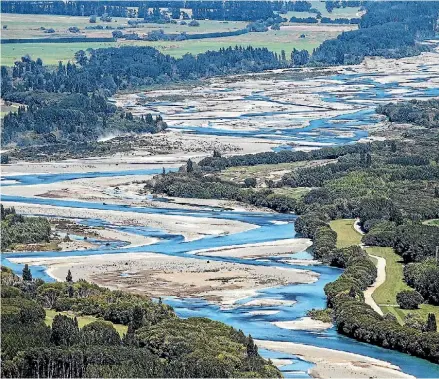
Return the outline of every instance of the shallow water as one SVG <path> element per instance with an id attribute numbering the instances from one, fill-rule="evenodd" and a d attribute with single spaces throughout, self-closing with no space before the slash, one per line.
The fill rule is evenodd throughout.
<path id="1" fill-rule="evenodd" d="M 174 307 L 181 317 L 202 316 L 221 321 L 240 329 L 258 339 L 295 342 L 352 352 L 388 361 L 401 367 L 403 371 L 418 377 L 439 377 L 439 366 L 426 361 L 393 351 L 358 342 L 339 334 L 333 329 L 317 332 L 286 330 L 272 325 L 274 321 L 293 320 L 303 317 L 310 308 L 325 308 L 326 301 L 323 289 L 326 284 L 336 279 L 342 271 L 338 269 L 321 265 L 300 266 L 285 262 L 277 257 L 266 257 L 262 259 L 245 259 L 194 255 L 190 253 L 195 250 L 295 238 L 294 215 L 254 212 L 240 212 L 221 209 L 217 207 L 206 207 L 201 210 L 173 208 L 171 202 L 167 208 L 132 207 L 120 205 L 44 198 L 29 198 L 5 195 L 1 201 L 49 205 L 65 207 L 107 210 L 153 214 L 179 215 L 234 220 L 250 223 L 258 226 L 258 228 L 230 235 L 205 237 L 195 241 L 185 241 L 181 235 L 171 234 L 161 230 L 135 226 L 116 226 L 98 219 L 84 219 L 81 223 L 92 226 L 101 226 L 144 236 L 159 237 L 160 241 L 147 247 L 147 251 L 174 256 L 266 266 L 287 267 L 311 270 L 320 274 L 316 283 L 282 286 L 259 291 L 255 297 L 239 301 L 237 307 L 230 309 L 222 309 L 217 305 L 198 299 L 183 299 L 169 298 L 165 301 Z M 343 94 L 321 91 L 321 98 L 328 103 L 351 103 L 360 104 L 362 108 L 348 111 L 342 115 L 311 120 L 308 126 L 300 128 L 283 128 L 278 130 L 262 126 L 257 130 L 234 130 L 215 127 L 214 123 L 209 127 L 184 125 L 174 127 L 200 134 L 211 135 L 227 135 L 245 138 L 254 137 L 286 141 L 282 148 L 292 148 L 285 143 L 297 141 L 336 144 L 352 143 L 368 135 L 363 125 L 374 124 L 378 120 L 374 112 L 375 103 L 364 103 L 364 100 L 388 101 L 396 96 L 391 90 L 405 89 L 402 98 L 438 96 L 438 89 L 411 88 L 407 82 L 403 85 L 394 82 L 382 84 L 372 75 L 349 74 L 331 76 L 326 78 L 354 89 Z M 159 170 L 130 170 L 126 171 L 8 176 L 7 180 L 17 181 L 7 185 L 23 185 L 46 184 L 82 178 L 88 178 L 156 174 Z M 26 252 L 2 254 L 2 263 L 21 273 L 22 265 L 12 263 L 7 259 L 14 257 L 50 257 L 129 253 L 146 251 L 144 247 L 124 248 L 117 244 L 109 244 L 92 250 L 67 252 L 44 252 L 32 253 Z M 313 365 L 288 354 L 260 350 L 268 358 L 290 358 L 294 363 L 281 367 L 285 377 L 308 377 L 306 372 Z M 249 307 L 244 304 L 253 298 L 273 298 L 296 301 L 295 305 L 262 307 Z M 249 96 L 244 100 L 280 102 L 259 91 Z M 51 281 L 43 266 L 31 266 L 33 275 Z M 273 113 L 247 113 L 239 117 L 257 120 L 273 116 Z M 251 310 L 276 310 L 277 314 L 263 315 L 251 314 Z M 308 253 L 304 252 L 287 257 L 291 259 L 312 259 Z M 220 92 L 233 95 L 234 90 L 211 89 Z M 346 136 L 339 131 L 352 133 Z M 155 103 L 150 106 L 168 105 Z M 197 111 L 190 107 L 190 112 Z"/>

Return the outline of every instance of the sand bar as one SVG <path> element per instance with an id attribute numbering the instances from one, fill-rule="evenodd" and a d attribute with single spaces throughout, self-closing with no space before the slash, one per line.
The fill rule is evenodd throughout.
<path id="1" fill-rule="evenodd" d="M 330 349 L 306 345 L 287 342 L 269 341 L 257 340 L 257 345 L 261 348 L 295 355 L 305 360 L 317 364 L 308 373 L 315 378 L 335 379 L 348 378 L 365 378 L 369 379 L 374 377 L 379 378 L 398 378 L 413 379 L 413 376 L 401 372 L 399 367 L 384 361 L 356 354 Z"/>
<path id="2" fill-rule="evenodd" d="M 145 252 L 146 253 L 129 253 L 107 254 L 73 257 L 75 256 L 10 258 L 12 262 L 46 266 L 48 274 L 57 280 L 63 281 L 69 268 L 75 280 L 84 279 L 109 288 L 144 294 L 154 297 L 161 297 L 174 296 L 181 298 L 194 297 L 201 298 L 218 303 L 225 307 L 237 306 L 236 301 L 257 295 L 257 291 L 261 289 L 296 283 L 311 283 L 317 280 L 318 274 L 306 270 L 284 269 L 223 262 L 210 261 L 202 259 L 177 257 Z M 242 306 L 265 306 L 288 305 L 288 301 L 280 299 L 253 299 Z"/>
<path id="3" fill-rule="evenodd" d="M 195 217 L 175 215 L 155 214 L 116 211 L 112 210 L 85 209 L 81 208 L 61 207 L 48 205 L 28 204 L 8 202 L 7 206 L 14 206 L 19 213 L 41 215 L 52 215 L 62 217 L 85 218 L 91 218 L 100 219 L 116 225 L 124 225 L 149 227 L 166 231 L 171 234 L 183 235 L 187 241 L 198 239 L 207 236 L 212 236 L 224 235 L 243 232 L 258 227 L 255 225 L 233 220 L 215 219 L 204 217 Z M 203 224 L 203 228 L 199 227 Z"/>

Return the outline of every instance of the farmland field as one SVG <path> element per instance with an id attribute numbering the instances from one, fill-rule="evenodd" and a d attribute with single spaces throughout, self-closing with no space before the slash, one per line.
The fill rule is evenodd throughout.
<path id="1" fill-rule="evenodd" d="M 153 46 L 162 52 L 175 57 L 180 57 L 187 53 L 197 54 L 210 50 L 216 50 L 220 48 L 238 45 L 251 45 L 255 47 L 265 47 L 278 53 L 284 49 L 288 55 L 294 48 L 299 50 L 304 49 L 311 51 L 324 41 L 335 37 L 345 30 L 351 30 L 357 27 L 350 25 L 293 24 L 283 26 L 277 31 L 272 30 L 262 33 L 249 33 L 243 35 L 219 38 L 211 38 L 199 40 L 169 41 L 128 41 L 120 39 L 116 42 L 86 42 L 40 43 L 24 43 L 2 44 L 2 65 L 11 65 L 27 53 L 34 59 L 38 57 L 42 59 L 44 63 L 54 65 L 61 61 L 65 62 L 72 59 L 76 51 L 81 50 L 128 45 Z M 2 26 L 7 25 L 7 29 L 3 31 L 2 38 L 24 38 L 85 37 L 112 37 L 111 30 L 84 30 L 85 26 L 91 25 L 88 17 L 75 17 L 46 15 L 36 18 L 31 15 L 4 14 L 2 18 Z M 200 21 L 200 27 L 189 27 L 184 25 L 166 24 L 146 24 L 141 28 L 125 28 L 124 32 L 135 32 L 142 36 L 152 30 L 162 29 L 168 34 L 186 32 L 190 34 L 232 31 L 244 28 L 247 22 Z M 126 24 L 127 18 L 115 18 L 112 23 L 97 22 L 103 25 L 116 25 Z M 68 28 L 75 25 L 80 29 L 80 33 L 69 33 Z M 44 33 L 41 27 L 55 29 L 55 33 L 51 34 Z"/>
<path id="2" fill-rule="evenodd" d="M 327 17 L 332 19 L 341 18 L 354 18 L 359 17 L 360 12 L 359 8 L 354 7 L 338 8 L 333 9 L 331 13 L 326 10 L 324 2 L 312 2 L 312 7 L 320 11 L 322 17 Z M 292 16 L 299 18 L 316 17 L 316 13 L 306 12 L 300 12 L 290 11 L 285 14 L 281 15 L 289 20 Z"/>
<path id="3" fill-rule="evenodd" d="M 24 14 L 2 14 L 2 27 L 7 25 L 7 29 L 2 30 L 2 38 L 44 38 L 84 36 L 91 37 L 112 37 L 112 30 L 114 30 L 119 26 L 128 26 L 128 18 L 114 17 L 111 22 L 101 22 L 98 17 L 96 24 L 89 23 L 89 17 L 73 16 L 51 15 L 37 15 L 39 16 Z M 185 32 L 188 34 L 232 31 L 244 28 L 249 23 L 245 22 L 233 21 L 228 22 L 216 21 L 202 20 L 199 27 L 191 27 L 187 25 L 171 24 L 141 24 L 141 27 L 129 27 L 123 31 L 129 33 L 134 32 L 140 35 L 145 34 L 152 30 L 162 29 L 167 33 L 180 33 Z M 113 29 L 104 29 L 90 30 L 85 28 L 89 26 L 97 26 L 110 27 Z M 70 33 L 67 28 L 77 26 L 81 31 L 78 33 Z M 56 32 L 49 34 L 44 32 L 42 28 L 48 29 L 53 28 Z"/>

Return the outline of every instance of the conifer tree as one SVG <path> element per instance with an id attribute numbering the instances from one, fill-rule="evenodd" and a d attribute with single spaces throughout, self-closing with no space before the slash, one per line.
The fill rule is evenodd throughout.
<path id="1" fill-rule="evenodd" d="M 69 269 L 66 277 L 66 281 L 69 283 L 72 283 L 73 281 L 72 275 L 70 269 Z"/>
<path id="2" fill-rule="evenodd" d="M 427 332 L 436 332 L 437 330 L 437 326 L 435 314 L 429 312 L 426 327 L 427 328 L 425 328 Z"/>
<path id="3" fill-rule="evenodd" d="M 28 264 L 25 264 L 25 265 L 22 272 L 22 279 L 25 281 L 32 281 L 32 274 L 30 269 L 29 268 Z"/>

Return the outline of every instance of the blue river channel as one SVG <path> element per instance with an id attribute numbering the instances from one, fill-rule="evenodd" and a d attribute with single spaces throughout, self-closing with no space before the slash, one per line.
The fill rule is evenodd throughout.
<path id="1" fill-rule="evenodd" d="M 158 243 L 144 247 L 122 248 L 121 243 L 99 244 L 98 248 L 89 250 L 64 252 L 63 251 L 2 253 L 2 265 L 10 267 L 17 273 L 21 275 L 22 265 L 11 262 L 8 258 L 79 256 L 136 252 L 153 252 L 174 256 L 257 265 L 311 270 L 319 274 L 319 279 L 311 284 L 295 284 L 260 290 L 256 296 L 240 301 L 237 307 L 224 308 L 201 299 L 166 298 L 166 302 L 171 305 L 181 317 L 201 316 L 220 321 L 239 329 L 257 339 L 292 342 L 345 351 L 380 359 L 401 367 L 402 371 L 420 378 L 439 377 L 439 365 L 401 353 L 358 342 L 339 334 L 334 328 L 317 332 L 281 329 L 271 322 L 295 320 L 306 315 L 307 310 L 325 307 L 326 301 L 323 289 L 327 283 L 335 280 L 343 271 L 329 266 L 312 264 L 305 267 L 291 263 L 296 259 L 313 259 L 308 252 L 290 255 L 288 263 L 278 257 L 247 259 L 193 255 L 195 250 L 295 238 L 294 222 L 297 216 L 289 214 L 231 211 L 226 209 L 206 207 L 200 210 L 173 208 L 171 202 L 167 208 L 144 207 L 35 197 L 29 198 L 2 194 L 2 202 L 14 202 L 86 209 L 93 209 L 154 214 L 191 216 L 242 221 L 259 227 L 241 233 L 202 238 L 194 241 L 187 241 L 181 236 L 146 227 L 113 225 L 98 219 L 79 220 L 85 225 L 106 227 L 141 235 L 161 238 Z M 332 144 L 352 143 L 368 134 L 360 127 L 377 121 L 373 106 L 369 105 L 353 113 L 326 119 L 313 120 L 306 128 L 283 130 L 281 135 L 286 141 L 301 139 L 316 142 L 328 142 Z M 124 171 L 6 176 L 3 186 L 46 184 L 83 178 L 142 175 L 155 174 L 162 170 L 141 170 Z M 329 77 L 347 84 L 369 84 L 366 91 L 352 95 L 348 101 L 357 101 L 392 97 L 387 91 L 397 87 L 398 83 L 380 84 L 369 75 L 362 77 L 357 74 Z M 291 355 L 261 349 L 262 355 L 268 358 L 289 358 L 293 363 L 280 367 L 285 377 L 308 378 L 307 370 L 314 365 Z M 245 138 L 255 136 L 279 140 L 279 135 L 274 135 L 272 130 L 245 131 L 241 132 L 211 128 L 185 126 L 184 129 L 201 134 L 226 134 Z M 248 301 L 256 298 L 271 298 L 296 301 L 293 305 L 280 305 L 254 308 L 245 305 Z M 33 276 L 53 281 L 46 273 L 44 266 L 31 266 Z M 437 95 L 436 90 L 412 89 L 411 95 L 428 97 Z M 341 137 L 333 135 L 330 130 L 335 124 L 337 129 L 345 129 L 354 133 L 351 137 Z M 326 102 L 345 101 L 326 93 L 321 93 Z M 254 314 L 254 311 L 278 311 L 270 314 Z M 311 131 L 319 131 L 314 136 L 306 133 Z"/>

